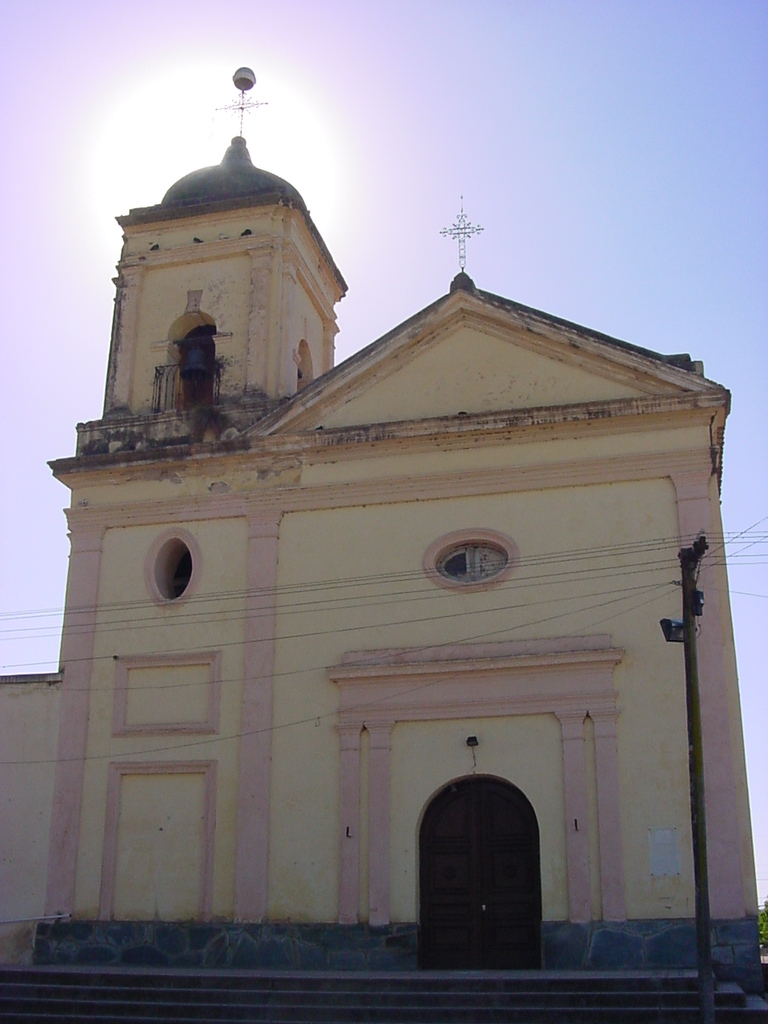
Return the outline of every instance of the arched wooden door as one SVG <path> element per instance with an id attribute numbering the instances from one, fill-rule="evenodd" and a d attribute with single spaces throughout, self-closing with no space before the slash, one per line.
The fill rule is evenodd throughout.
<path id="1" fill-rule="evenodd" d="M 538 827 L 534 810 L 524 794 L 512 785 L 493 778 L 473 777 L 451 784 L 436 797 L 426 811 L 420 833 L 420 963 L 425 968 L 483 968 L 520 969 L 540 967 L 541 894 Z"/>

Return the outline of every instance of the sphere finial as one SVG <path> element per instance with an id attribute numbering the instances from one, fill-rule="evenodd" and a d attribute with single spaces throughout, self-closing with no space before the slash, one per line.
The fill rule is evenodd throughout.
<path id="1" fill-rule="evenodd" d="M 246 92 L 253 88 L 256 82 L 256 78 L 252 69 L 248 67 L 240 67 L 235 72 L 233 76 L 233 81 L 237 89 L 242 92 Z"/>
<path id="2" fill-rule="evenodd" d="M 240 94 L 238 102 L 226 105 L 216 109 L 237 112 L 239 116 L 240 129 L 239 133 L 241 138 L 243 131 L 243 120 L 245 111 L 266 105 L 266 101 L 260 101 L 246 98 L 246 94 L 256 85 L 256 76 L 252 69 L 244 66 L 237 69 L 233 75 L 232 81 Z"/>

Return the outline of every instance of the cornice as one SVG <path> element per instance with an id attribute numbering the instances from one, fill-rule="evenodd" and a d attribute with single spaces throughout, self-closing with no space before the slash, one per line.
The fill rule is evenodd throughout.
<path id="1" fill-rule="evenodd" d="M 273 460 L 290 460 L 291 465 L 360 459 L 407 451 L 415 453 L 433 450 L 448 451 L 493 446 L 512 441 L 517 443 L 541 441 L 543 435 L 551 439 L 625 433 L 637 430 L 642 416 L 642 431 L 670 426 L 670 421 L 684 415 L 702 423 L 709 423 L 713 411 L 722 409 L 721 396 L 712 393 L 699 395 L 654 396 L 567 405 L 363 425 L 295 433 L 258 434 L 259 424 L 233 441 L 210 444 L 178 444 L 146 450 L 64 458 L 48 463 L 57 479 L 81 486 L 104 479 L 105 474 L 138 474 L 146 466 L 145 476 L 155 476 L 161 467 L 177 466 L 182 460 L 189 472 L 209 475 L 260 464 L 271 467 Z M 114 421 L 123 431 L 134 423 L 139 431 L 148 417 L 134 417 Z M 105 421 L 77 425 L 79 430 L 98 429 Z"/>
<path id="2" fill-rule="evenodd" d="M 118 273 L 128 273 L 195 263 L 196 265 L 214 260 L 231 259 L 267 254 L 279 244 L 282 248 L 285 258 L 292 262 L 319 312 L 326 317 L 333 317 L 333 302 L 339 299 L 334 277 L 321 263 L 315 273 L 296 240 L 283 232 L 205 241 L 201 244 L 194 243 L 164 250 L 124 256 L 117 265 Z M 323 286 L 327 291 L 337 293 L 332 300 L 316 285 L 318 275 L 322 280 Z M 306 235 L 308 241 L 312 236 Z"/>
<path id="3" fill-rule="evenodd" d="M 396 682 L 413 677 L 428 678 L 440 678 L 455 677 L 460 678 L 498 676 L 518 672 L 584 669 L 609 670 L 621 661 L 625 651 L 615 648 L 567 651 L 546 653 L 513 655 L 501 657 L 480 657 L 461 660 L 454 658 L 430 662 L 418 661 L 383 664 L 357 663 L 345 663 L 330 667 L 327 671 L 330 679 L 343 687 L 354 686 L 364 682 Z"/>
<path id="4" fill-rule="evenodd" d="M 190 263 L 198 264 L 209 260 L 233 257 L 247 256 L 251 253 L 270 249 L 277 238 L 283 241 L 283 236 L 266 235 L 241 238 L 219 239 L 179 246 L 169 249 L 124 256 L 117 266 L 118 272 L 136 268 L 151 269 Z"/>
<path id="5" fill-rule="evenodd" d="M 406 721 L 553 713 L 563 720 L 571 719 L 582 728 L 583 719 L 592 709 L 599 716 L 616 718 L 618 693 L 613 686 L 613 671 L 624 655 L 624 650 L 602 645 L 604 637 L 586 637 L 568 651 L 569 638 L 528 641 L 529 651 L 516 654 L 494 654 L 492 643 L 484 650 L 470 644 L 462 659 L 462 645 L 456 645 L 443 657 L 437 648 L 414 650 L 411 662 L 402 660 L 403 652 L 360 652 L 360 663 L 348 660 L 327 670 L 329 678 L 339 686 L 339 721 L 341 728 L 356 724 L 368 726 Z M 372 654 L 384 655 L 385 664 L 375 663 Z"/>
<path id="6" fill-rule="evenodd" d="M 347 292 L 347 285 L 328 248 L 303 201 L 299 202 L 285 201 L 281 193 L 276 192 L 254 197 L 247 197 L 188 206 L 163 206 L 159 204 L 152 207 L 134 209 L 127 215 L 115 218 L 126 233 L 137 227 L 143 229 L 176 221 L 200 220 L 204 219 L 214 222 L 224 213 L 241 213 L 249 209 L 273 207 L 282 211 L 297 213 L 311 238 L 323 257 L 342 297 Z M 216 245 L 212 242 L 205 245 Z"/>
<path id="7" fill-rule="evenodd" d="M 617 716 L 617 696 L 614 692 L 583 689 L 561 694 L 546 694 L 528 693 L 501 697 L 478 694 L 454 699 L 444 698 L 434 703 L 421 703 L 409 700 L 404 695 L 401 701 L 394 699 L 379 707 L 374 700 L 339 709 L 339 724 L 347 726 L 359 723 L 369 728 L 380 723 L 390 725 L 399 721 L 433 721 L 436 717 L 441 719 L 507 717 L 550 713 L 561 717 L 568 713 L 580 716 L 582 721 L 590 713 Z"/>
<path id="8" fill-rule="evenodd" d="M 62 683 L 63 677 L 63 671 L 56 672 L 16 674 L 8 675 L 0 675 L 0 686 L 7 685 L 33 685 L 45 684 L 49 686 L 54 686 Z"/>
<path id="9" fill-rule="evenodd" d="M 578 366 L 590 373 L 651 393 L 667 388 L 685 394 L 717 394 L 728 415 L 731 394 L 722 386 L 665 361 L 662 357 L 517 304 L 457 291 L 441 298 L 343 363 L 302 393 L 262 425 L 277 429 L 317 423 L 328 408 L 334 408 L 339 396 L 346 402 L 362 392 L 381 374 L 385 376 L 395 368 L 400 369 L 428 347 L 432 341 L 464 325 L 503 340 L 509 340 L 511 331 L 515 332 L 515 344 L 566 364 Z"/>
<path id="10" fill-rule="evenodd" d="M 508 332 L 510 322 L 519 328 L 523 334 L 534 335 L 539 344 L 529 344 L 530 348 L 541 351 L 543 347 L 549 357 L 566 362 L 572 362 L 602 376 L 639 386 L 638 375 L 652 383 L 662 381 L 682 390 L 700 393 L 716 390 L 725 392 L 721 385 L 664 361 L 663 357 L 647 352 L 611 337 L 516 303 L 500 306 L 480 297 L 463 294 L 472 309 L 472 321 L 484 325 L 492 320 L 500 327 Z M 490 310 L 498 311 L 494 318 Z"/>
<path id="11" fill-rule="evenodd" d="M 565 461 L 530 466 L 394 477 L 378 480 L 310 485 L 284 484 L 246 493 L 210 494 L 192 497 L 88 507 L 73 507 L 65 510 L 71 531 L 92 527 L 101 529 L 143 524 L 166 524 L 225 518 L 277 516 L 284 513 L 348 507 L 364 504 L 385 504 L 416 500 L 433 500 L 652 479 L 670 478 L 674 474 L 697 475 L 706 480 L 712 474 L 708 450 L 689 452 L 645 454 Z"/>

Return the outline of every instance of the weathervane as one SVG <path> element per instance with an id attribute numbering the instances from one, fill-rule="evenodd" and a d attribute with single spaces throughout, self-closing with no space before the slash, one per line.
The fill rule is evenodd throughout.
<path id="1" fill-rule="evenodd" d="M 484 229 L 480 226 L 473 225 L 468 220 L 463 208 L 463 194 L 461 197 L 461 209 L 456 221 L 450 228 L 445 228 L 440 231 L 441 236 L 448 237 L 458 240 L 459 264 L 461 272 L 465 270 L 466 264 L 466 239 L 472 235 L 481 233 Z"/>
<path id="2" fill-rule="evenodd" d="M 240 94 L 239 100 L 235 102 L 216 109 L 226 111 L 239 112 L 239 136 L 243 137 L 243 124 L 245 112 L 267 104 L 267 101 L 259 101 L 246 98 L 245 94 L 255 86 L 256 78 L 253 70 L 247 67 L 239 67 L 233 75 L 233 81 Z"/>

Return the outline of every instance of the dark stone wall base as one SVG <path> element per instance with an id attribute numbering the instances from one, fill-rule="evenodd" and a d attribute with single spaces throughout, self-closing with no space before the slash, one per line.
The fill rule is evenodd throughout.
<path id="1" fill-rule="evenodd" d="M 197 968 L 264 968 L 276 970 L 412 970 L 417 968 L 418 927 L 414 924 L 384 926 L 321 924 L 240 924 L 236 923 L 73 921 L 37 924 L 32 961 L 37 965 L 72 965 L 151 966 Z"/>
<path id="2" fill-rule="evenodd" d="M 553 969 L 592 969 L 596 970 L 643 969 L 675 969 L 696 967 L 696 945 L 695 922 L 691 919 L 649 919 L 623 922 L 592 922 L 584 924 L 573 924 L 569 922 L 542 922 L 543 967 Z M 736 920 L 713 921 L 711 930 L 714 971 L 717 980 L 738 982 L 746 992 L 762 994 L 763 986 L 760 962 L 757 918 L 750 917 Z"/>
<path id="3" fill-rule="evenodd" d="M 33 960 L 38 966 L 55 964 L 208 968 L 264 968 L 276 970 L 415 970 L 418 962 L 418 925 L 404 924 L 385 926 L 322 924 L 258 924 L 174 922 L 107 922 L 76 920 L 52 923 L 41 922 L 36 926 Z M 549 969 L 640 970 L 696 968 L 695 924 L 689 919 L 586 923 L 546 922 L 542 924 L 542 966 Z M 714 971 L 718 979 L 736 981 L 749 993 L 763 993 L 756 917 L 712 923 Z"/>

